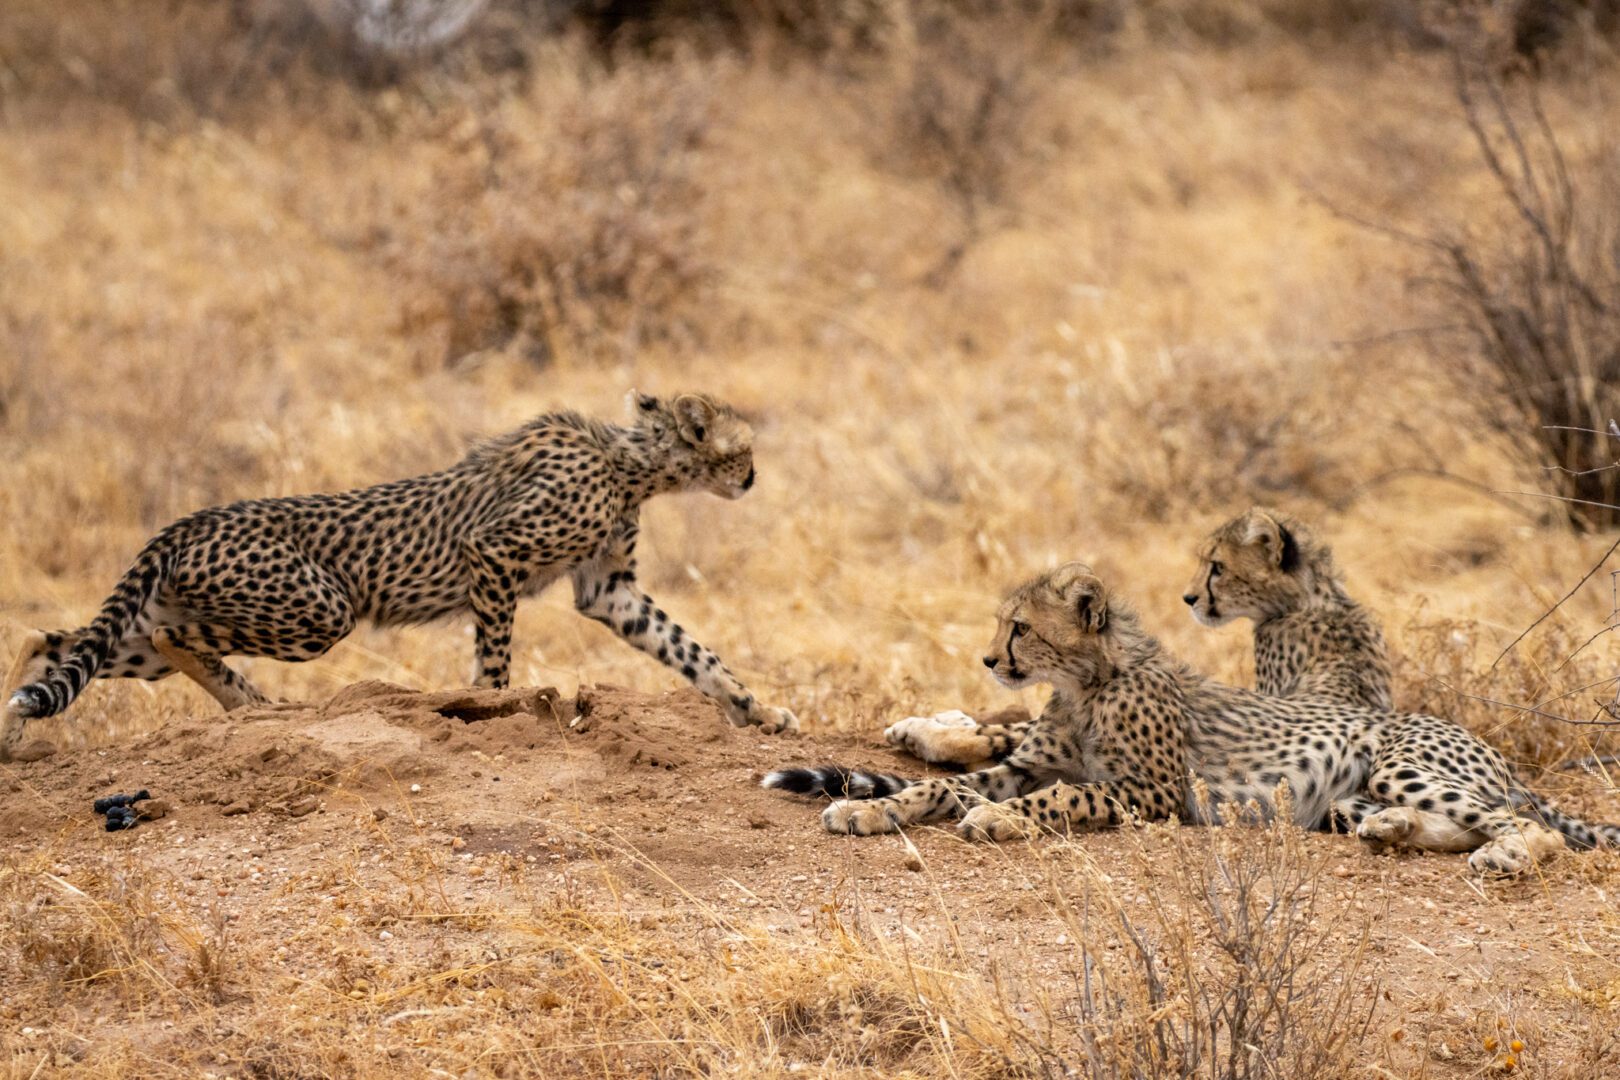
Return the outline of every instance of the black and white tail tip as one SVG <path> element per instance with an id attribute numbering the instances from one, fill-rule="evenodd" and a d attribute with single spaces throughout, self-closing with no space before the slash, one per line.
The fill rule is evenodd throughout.
<path id="1" fill-rule="evenodd" d="M 852 798 L 857 799 L 880 798 L 893 795 L 910 786 L 914 781 L 890 774 L 879 773 L 833 765 L 816 767 L 781 769 L 767 774 L 761 782 L 761 786 L 804 795 L 823 795 L 834 798 Z"/>

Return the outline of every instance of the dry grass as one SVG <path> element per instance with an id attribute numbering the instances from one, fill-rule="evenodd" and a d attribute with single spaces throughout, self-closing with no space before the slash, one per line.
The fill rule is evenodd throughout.
<path id="1" fill-rule="evenodd" d="M 0 25 L 0 652 L 26 627 L 82 623 L 147 535 L 189 509 L 242 497 L 347 487 L 439 467 L 477 438 L 558 406 L 616 415 L 627 388 L 708 387 L 758 419 L 760 486 L 735 505 L 693 496 L 650 506 L 643 539 L 647 587 L 763 694 L 822 730 L 873 730 L 907 712 L 1004 704 L 975 662 L 1000 590 L 1035 568 L 1073 556 L 1106 566 L 1173 650 L 1221 677 L 1247 679 L 1245 631 L 1199 631 L 1178 599 L 1201 531 L 1251 501 L 1286 504 L 1330 534 L 1354 591 L 1384 616 L 1402 663 L 1401 698 L 1460 718 L 1528 766 L 1615 751 L 1612 735 L 1520 713 L 1613 676 L 1608 639 L 1562 662 L 1615 615 L 1610 578 L 1602 571 L 1498 666 L 1490 661 L 1600 557 L 1607 543 L 1431 474 L 1510 491 L 1542 480 L 1475 425 L 1415 337 L 1407 256 L 1328 213 L 1307 191 L 1372 208 L 1387 219 L 1491 221 L 1495 195 L 1454 104 L 1448 64 L 1375 2 L 1350 5 L 1161 3 L 1062 24 L 1043 42 L 968 23 L 925 26 L 924 5 L 884 5 L 882 23 L 825 21 L 808 42 L 781 40 L 795 7 L 758 4 L 747 47 L 605 52 L 583 33 L 541 38 L 514 20 L 417 70 L 372 72 L 299 20 L 258 23 L 247 38 L 218 4 L 180 6 L 195 18 L 178 34 L 159 4 L 21 4 Z M 895 957 L 856 931 L 831 927 L 811 945 L 771 943 L 719 912 L 671 928 L 551 899 L 482 916 L 504 951 L 492 960 L 470 934 L 386 975 L 338 968 L 285 984 L 199 900 L 173 906 L 171 885 L 112 864 L 66 889 L 40 859 L 0 867 L 6 962 L 27 951 L 31 991 L 105 1003 L 159 1034 L 141 1046 L 97 1039 L 47 1048 L 86 1071 L 153 1059 L 153 1047 L 205 1045 L 264 1076 L 389 1074 L 402 1066 L 466 1070 L 492 1052 L 513 1071 L 543 1074 L 564 1058 L 595 1074 L 646 1067 L 768 1075 L 801 1060 L 844 1072 L 988 1075 L 1049 1071 L 1052 1041 L 1017 1042 L 1012 998 L 945 957 Z M 317 697 L 361 676 L 432 688 L 461 682 L 472 643 L 463 626 L 361 632 L 318 664 L 248 666 L 270 694 Z M 514 679 L 570 689 L 583 678 L 659 690 L 677 681 L 548 594 L 519 616 Z M 102 745 L 213 705 L 174 682 L 95 686 L 56 729 L 70 746 Z M 1600 142 L 1604 117 L 1581 104 L 1618 76 L 1602 65 L 1539 87 L 1574 167 Z M 245 996 L 255 1021 L 214 1037 L 215 1011 Z M 0 1068 L 29 1076 L 41 1048 L 22 1045 Z M 1075 26 L 1112 28 L 1079 51 Z M 1357 45 L 1323 48 L 1349 26 Z"/>

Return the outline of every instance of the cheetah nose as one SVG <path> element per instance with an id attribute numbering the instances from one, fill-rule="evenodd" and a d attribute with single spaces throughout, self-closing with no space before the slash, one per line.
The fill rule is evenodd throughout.
<path id="1" fill-rule="evenodd" d="M 1196 604 L 1199 598 L 1197 594 L 1187 593 L 1189 594 L 1184 594 L 1182 598 L 1187 605 L 1192 606 Z"/>
<path id="2" fill-rule="evenodd" d="M 997 659 L 995 657 L 987 656 L 982 658 L 984 664 L 987 668 L 994 669 L 997 663 Z"/>
<path id="3" fill-rule="evenodd" d="M 746 491 L 752 487 L 756 478 L 755 468 L 751 466 L 749 471 L 742 484 L 742 489 Z"/>

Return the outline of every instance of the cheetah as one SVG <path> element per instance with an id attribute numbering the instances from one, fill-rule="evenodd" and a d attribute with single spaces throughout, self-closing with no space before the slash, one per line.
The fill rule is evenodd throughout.
<path id="1" fill-rule="evenodd" d="M 1276 511 L 1256 506 L 1218 527 L 1199 548 L 1199 568 L 1183 599 L 1200 625 L 1217 628 L 1242 617 L 1252 619 L 1257 692 L 1278 697 L 1312 696 L 1347 702 L 1386 712 L 1394 712 L 1389 659 L 1379 621 L 1347 595 L 1330 550 L 1300 521 Z"/>
<path id="2" fill-rule="evenodd" d="M 462 461 L 440 472 L 343 493 L 251 500 L 199 511 L 165 528 L 142 549 L 93 622 L 80 629 L 30 635 L 5 685 L 13 687 L 0 730 L 0 755 L 15 750 L 28 720 L 61 713 L 95 676 L 159 679 L 179 671 L 197 682 L 227 710 L 267 699 L 223 659 L 232 654 L 302 662 L 321 656 L 363 621 L 379 625 L 419 624 L 471 611 L 475 627 L 474 685 L 499 688 L 508 684 L 514 614 L 519 596 L 535 594 L 565 575 L 572 579 L 576 609 L 683 675 L 718 703 L 731 723 L 773 733 L 797 730 L 792 712 L 762 704 L 719 659 L 667 615 L 637 584 L 635 553 L 640 506 L 655 494 L 700 490 L 735 500 L 755 484 L 751 427 L 733 408 L 701 393 L 667 398 L 631 393 L 631 423 L 618 426 L 570 412 L 551 413 L 474 448 Z"/>
<path id="3" fill-rule="evenodd" d="M 778 770 L 765 778 L 765 786 L 798 793 L 843 796 L 822 814 L 828 830 L 861 834 L 883 832 L 969 807 L 963 834 L 995 839 L 1120 820 L 1069 801 L 1073 785 L 1107 781 L 1124 786 L 1122 804 L 1141 813 L 1212 822 L 1276 810 L 1278 786 L 1286 784 L 1294 822 L 1319 829 L 1332 813 L 1363 812 L 1363 840 L 1472 852 L 1469 863 L 1478 873 L 1516 874 L 1565 846 L 1620 845 L 1620 826 L 1591 826 L 1558 813 L 1512 779 L 1502 758 L 1455 724 L 1435 717 L 1395 714 L 1325 697 L 1276 698 L 1213 681 L 1171 658 L 1121 602 L 1110 600 L 1090 635 L 1073 629 L 1072 580 L 1084 580 L 1087 611 L 1108 593 L 1095 575 L 1071 565 L 1015 592 L 998 613 L 997 638 L 985 664 L 1002 684 L 1015 688 L 1040 680 L 1054 685 L 1053 699 L 1002 763 L 959 776 L 923 781 L 837 768 Z M 1114 747 L 1165 747 L 1182 796 L 1169 810 L 1162 799 L 1164 759 Z M 1148 801 L 1132 786 L 1147 783 L 1162 797 Z M 1444 773 L 1426 764 L 1437 757 L 1451 762 Z M 1102 683 L 1077 682 L 1076 671 Z M 1099 716 L 1094 703 L 1101 700 L 1110 708 Z M 1192 793 L 1207 787 L 1207 803 Z"/>
<path id="4" fill-rule="evenodd" d="M 1256 506 L 1217 528 L 1199 549 L 1199 568 L 1183 598 L 1200 624 L 1216 627 L 1245 616 L 1253 621 L 1257 691 L 1271 696 L 1347 702 L 1393 713 L 1390 664 L 1378 619 L 1348 596 L 1330 551 L 1303 522 L 1277 511 Z M 1499 753 L 1456 724 L 1426 716 L 1409 715 L 1390 725 L 1371 779 L 1372 791 L 1336 802 L 1330 824 L 1346 827 L 1375 848 L 1402 846 L 1439 851 L 1469 851 L 1487 840 L 1485 835 L 1423 805 L 1435 796 L 1459 800 L 1467 791 L 1488 802 L 1503 801 L 1558 828 L 1570 846 L 1587 849 L 1602 841 L 1561 816 L 1517 778 Z M 1388 805 L 1397 784 L 1405 798 L 1400 806 Z"/>
<path id="5" fill-rule="evenodd" d="M 1179 815 L 1186 805 L 1188 761 L 1182 675 L 1123 603 L 1110 597 L 1102 581 L 1085 565 L 1072 562 L 1016 588 L 998 610 L 994 652 L 984 660 L 998 681 L 1011 689 L 1044 682 L 1053 688 L 1049 701 L 1020 744 L 997 765 L 956 776 L 917 782 L 847 770 L 787 769 L 766 775 L 763 786 L 801 793 L 826 792 L 830 777 L 842 776 L 841 792 L 856 796 L 831 803 L 821 817 L 827 830 L 866 836 L 963 812 L 957 831 L 970 838 L 1002 840 L 1046 829 L 1063 831 L 1119 825 L 1130 814 L 1158 820 Z"/>

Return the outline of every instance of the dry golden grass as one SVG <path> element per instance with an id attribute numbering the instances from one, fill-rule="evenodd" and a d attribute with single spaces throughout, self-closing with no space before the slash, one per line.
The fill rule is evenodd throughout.
<path id="1" fill-rule="evenodd" d="M 1589 717 L 1615 667 L 1608 637 L 1564 660 L 1616 616 L 1612 579 L 1601 571 L 1494 669 L 1495 656 L 1597 561 L 1609 542 L 1559 526 L 1534 497 L 1494 497 L 1432 474 L 1440 470 L 1495 491 L 1537 491 L 1540 480 L 1478 426 L 1407 330 L 1433 315 L 1408 295 L 1412 255 L 1332 215 L 1314 195 L 1396 222 L 1485 219 L 1493 198 L 1455 111 L 1445 59 L 1399 45 L 1322 47 L 1324 28 L 1277 33 L 1286 5 L 1157 4 L 1096 51 L 1065 38 L 957 27 L 941 37 L 911 8 L 886 46 L 832 58 L 767 40 L 746 51 L 668 46 L 609 59 L 579 35 L 516 35 L 526 68 L 498 71 L 485 41 L 393 82 L 356 76 L 340 53 L 279 28 L 251 51 L 216 5 L 190 5 L 184 34 L 144 4 L 21 4 L 0 22 L 0 652 L 26 628 L 82 624 L 147 535 L 190 509 L 239 498 L 351 487 L 444 466 L 473 440 L 555 407 L 616 416 L 626 391 L 704 387 L 757 418 L 760 485 L 742 502 L 670 497 L 647 508 L 642 549 L 646 587 L 767 699 L 793 708 L 812 731 L 871 731 L 909 712 L 1005 705 L 976 662 L 1002 588 L 1051 562 L 1078 557 L 1106 567 L 1173 651 L 1217 676 L 1247 679 L 1247 630 L 1200 631 L 1179 600 L 1201 532 L 1254 500 L 1287 506 L 1330 535 L 1353 591 L 1386 619 L 1405 703 L 1458 717 L 1530 769 L 1615 750 L 1614 737 L 1519 710 Z M 1009 998 L 940 957 L 898 957 L 835 927 L 808 954 L 767 942 L 719 912 L 668 929 L 549 899 L 479 917 L 515 951 L 481 962 L 467 942 L 368 984 L 357 1004 L 336 975 L 287 989 L 285 1018 L 254 1029 L 271 1075 L 390 1075 L 401 1047 L 442 1040 L 410 1068 L 483 1068 L 452 1031 L 538 1076 L 565 1060 L 597 1076 L 638 1069 L 771 1075 L 804 1060 L 833 1075 L 904 1067 L 921 1076 L 1037 1073 L 1078 1044 L 1016 1044 Z M 92 891 L 54 881 L 47 854 L 0 866 L 8 932 L 72 994 L 108 980 L 158 1018 L 206 1027 L 215 998 L 242 993 L 264 959 L 132 866 L 106 866 Z M 363 676 L 426 688 L 459 684 L 470 662 L 470 631 L 451 625 L 359 633 L 317 664 L 243 664 L 272 696 L 321 697 Z M 549 594 L 519 613 L 513 680 L 572 689 L 581 679 L 663 690 L 678 681 Z M 99 682 L 50 733 L 75 748 L 103 745 L 213 707 L 194 687 Z M 1574 163 L 1599 142 L 1619 75 L 1601 65 L 1545 78 L 1541 95 Z M 70 1053 L 86 1071 L 146 1060 L 116 1039 Z M 0 1067 L 22 1077 L 41 1059 L 19 1051 Z"/>

